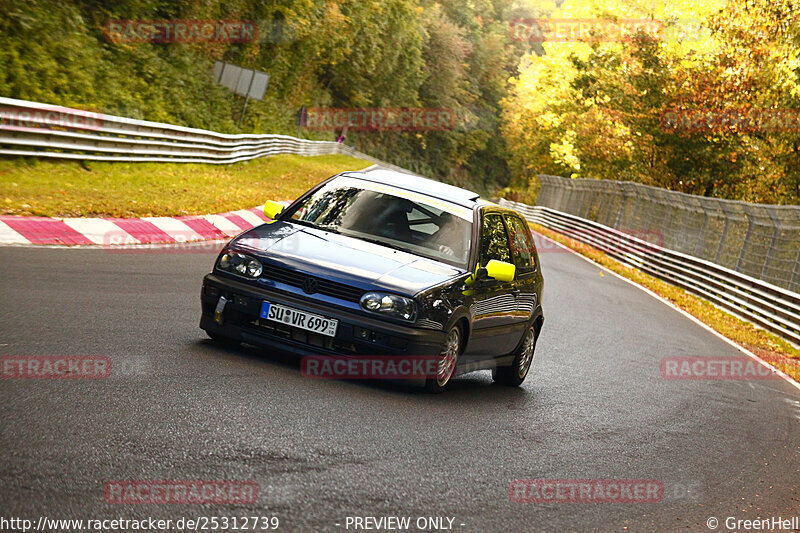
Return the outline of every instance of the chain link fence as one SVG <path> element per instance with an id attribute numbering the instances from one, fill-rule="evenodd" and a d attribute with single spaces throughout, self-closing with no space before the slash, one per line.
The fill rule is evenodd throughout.
<path id="1" fill-rule="evenodd" d="M 597 222 L 624 232 L 660 232 L 663 247 L 710 261 L 749 276 L 795 292 L 800 292 L 800 206 L 764 205 L 691 195 L 630 182 L 584 179 L 572 179 L 555 176 L 540 175 L 541 189 L 536 204 Z"/>

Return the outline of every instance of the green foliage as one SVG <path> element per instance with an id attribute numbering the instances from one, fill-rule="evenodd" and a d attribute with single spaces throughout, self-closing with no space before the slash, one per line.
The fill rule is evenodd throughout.
<path id="1" fill-rule="evenodd" d="M 566 0 L 558 17 L 653 18 L 669 23 L 661 35 L 638 35 L 625 42 L 545 43 L 546 56 L 525 56 L 509 97 L 503 103 L 503 130 L 508 142 L 514 190 L 524 190 L 531 175 L 541 173 L 607 179 L 630 180 L 689 193 L 767 203 L 800 203 L 800 145 L 796 127 L 772 129 L 725 126 L 706 129 L 666 127 L 664 117 L 671 112 L 687 118 L 702 113 L 720 117 L 738 110 L 800 110 L 800 4 L 795 0 L 732 0 L 716 3 L 679 6 L 683 21 L 671 20 L 673 3 L 653 2 L 633 6 L 612 0 L 593 2 Z M 675 28 L 693 17 L 702 22 L 705 33 L 694 33 L 681 40 Z"/>
<path id="2" fill-rule="evenodd" d="M 525 46 L 508 38 L 508 19 L 537 15 L 533 0 L 113 0 L 32 0 L 0 4 L 0 95 L 88 109 L 135 118 L 173 123 L 225 132 L 269 132 L 296 135 L 295 114 L 300 105 L 343 107 L 420 107 L 453 109 L 458 119 L 453 131 L 381 132 L 348 132 L 347 143 L 383 159 L 441 179 L 487 191 L 508 182 L 505 139 L 499 134 L 500 101 L 508 95 L 508 79 L 514 75 Z M 110 42 L 103 29 L 110 20 L 159 20 L 164 19 L 240 19 L 257 21 L 259 39 L 241 44 L 212 42 L 172 44 Z M 244 101 L 213 82 L 210 71 L 216 59 L 270 73 L 270 82 L 264 101 L 250 101 L 241 128 L 237 126 Z M 305 137 L 333 140 L 338 131 L 303 131 Z"/>

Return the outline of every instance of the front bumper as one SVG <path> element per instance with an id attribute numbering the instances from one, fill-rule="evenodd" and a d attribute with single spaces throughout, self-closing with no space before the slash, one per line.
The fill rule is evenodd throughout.
<path id="1" fill-rule="evenodd" d="M 267 290 L 213 274 L 208 274 L 204 279 L 201 294 L 202 312 L 200 327 L 209 332 L 258 346 L 305 355 L 318 354 L 339 355 L 438 355 L 446 334 L 442 331 L 409 327 L 374 318 L 367 317 L 311 299 L 306 299 L 276 291 Z M 264 300 L 339 320 L 335 337 L 328 337 L 268 321 L 259 317 L 261 305 Z M 214 321 L 215 309 L 221 295 L 228 300 L 222 316 L 222 325 Z"/>

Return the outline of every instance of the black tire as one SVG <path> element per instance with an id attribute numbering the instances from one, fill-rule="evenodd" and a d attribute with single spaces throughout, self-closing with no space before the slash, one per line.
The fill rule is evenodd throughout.
<path id="1" fill-rule="evenodd" d="M 460 325 L 455 325 L 448 331 L 446 339 L 439 354 L 440 358 L 438 366 L 439 373 L 435 376 L 426 378 L 425 389 L 431 393 L 440 393 L 446 390 L 451 381 L 455 371 L 463 342 L 463 334 Z"/>
<path id="2" fill-rule="evenodd" d="M 529 373 L 535 352 L 536 344 L 536 330 L 535 325 L 531 324 L 522 339 L 519 346 L 515 349 L 513 363 L 509 366 L 493 368 L 492 375 L 494 381 L 500 384 L 510 386 L 518 386 L 522 384 Z"/>
<path id="3" fill-rule="evenodd" d="M 233 347 L 241 344 L 240 341 L 234 339 L 220 334 L 205 330 L 209 338 L 216 343 L 220 345 Z"/>

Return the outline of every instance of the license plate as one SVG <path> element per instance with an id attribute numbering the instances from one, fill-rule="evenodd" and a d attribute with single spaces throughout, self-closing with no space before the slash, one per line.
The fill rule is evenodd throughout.
<path id="1" fill-rule="evenodd" d="M 260 314 L 261 318 L 317 333 L 327 336 L 334 337 L 338 326 L 338 320 L 329 318 L 288 307 L 263 301 Z"/>

